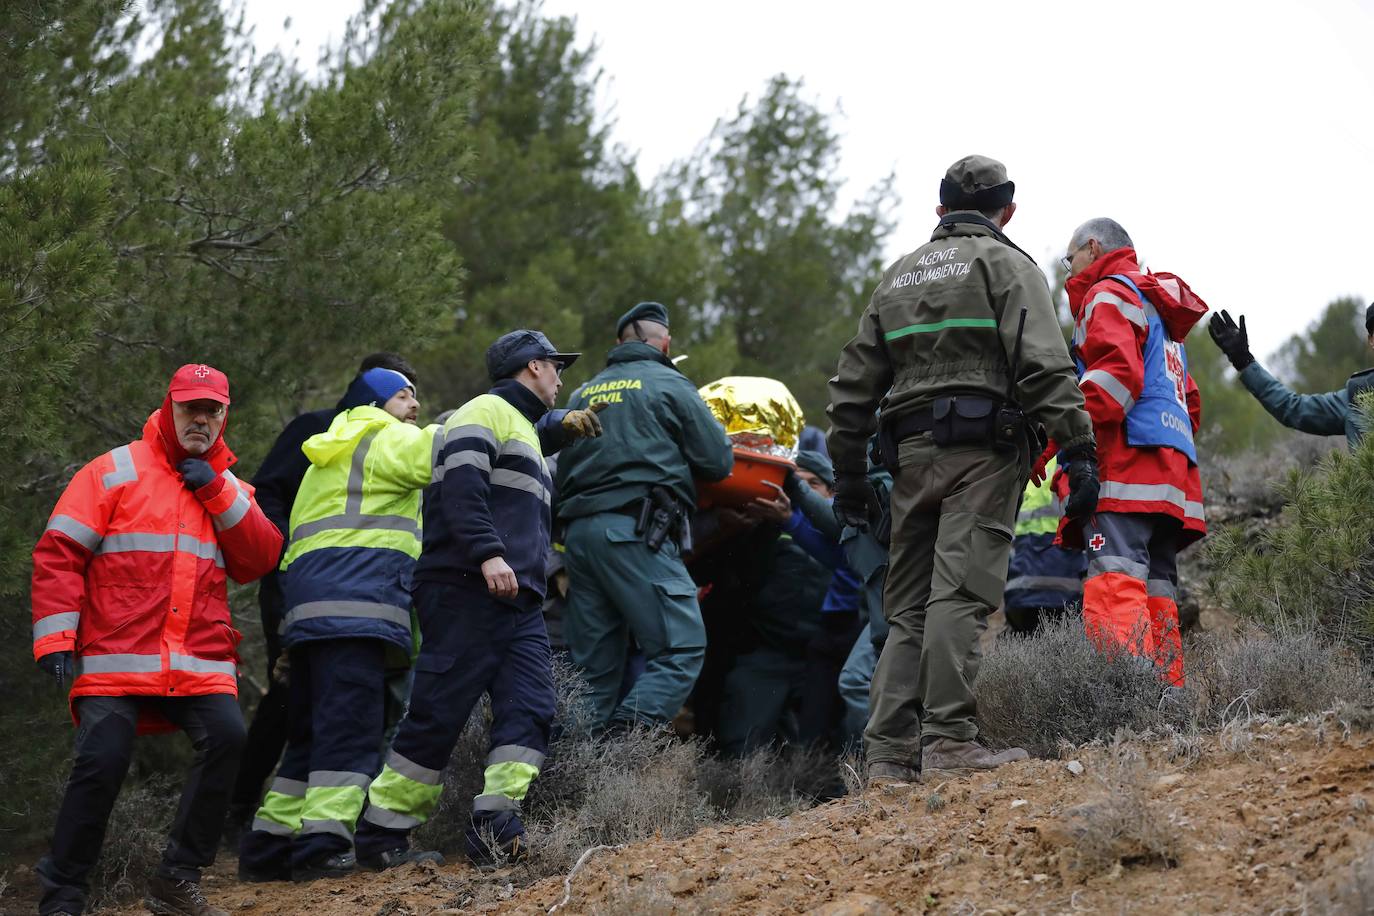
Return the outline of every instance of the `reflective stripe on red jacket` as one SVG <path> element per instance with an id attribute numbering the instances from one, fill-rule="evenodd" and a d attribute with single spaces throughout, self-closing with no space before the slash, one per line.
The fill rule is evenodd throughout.
<path id="1" fill-rule="evenodd" d="M 142 439 L 112 450 L 81 468 L 61 496 L 33 552 L 32 604 L 35 659 L 53 652 L 74 651 L 77 672 L 70 697 L 135 695 L 175 697 L 237 692 L 236 665 L 240 633 L 232 627 L 226 592 L 226 574 L 244 584 L 273 569 L 281 553 L 282 535 L 256 505 L 251 486 L 236 479 L 227 467 L 235 460 L 227 448 L 219 449 L 210 462 L 220 476 L 193 494 L 167 459 L 155 412 L 145 425 Z M 160 723 L 150 717 L 140 722 L 141 731 L 160 730 Z"/>
<path id="2" fill-rule="evenodd" d="M 1074 320 L 1074 352 L 1084 368 L 1080 383 L 1096 436 L 1101 486 L 1097 512 L 1168 514 L 1183 523 L 1183 545 L 1206 535 L 1199 469 L 1181 452 L 1171 447 L 1133 447 L 1126 440 L 1126 415 L 1140 398 L 1145 380 L 1144 350 L 1149 331 L 1147 316 L 1133 289 L 1110 275 L 1123 274 L 1135 283 L 1158 312 L 1172 339 L 1181 342 L 1207 309 L 1204 303 L 1173 275 L 1141 273 L 1134 250 L 1126 247 L 1105 254 L 1065 284 Z M 1185 373 L 1185 398 L 1194 434 L 1201 424 L 1201 397 L 1192 376 Z M 1060 523 L 1060 537 L 1069 546 L 1081 546 L 1079 525 Z M 1056 475 L 1055 488 L 1061 499 L 1067 498 L 1068 484 L 1061 471 Z"/>

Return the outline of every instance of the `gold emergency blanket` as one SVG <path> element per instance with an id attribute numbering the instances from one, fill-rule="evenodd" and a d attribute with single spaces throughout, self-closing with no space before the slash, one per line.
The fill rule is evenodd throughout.
<path id="1" fill-rule="evenodd" d="M 769 377 L 724 377 L 704 386 L 698 391 L 713 414 L 724 426 L 729 437 L 735 445 L 765 454 L 788 458 L 795 457 L 800 435 L 805 422 L 800 405 L 783 383 Z"/>

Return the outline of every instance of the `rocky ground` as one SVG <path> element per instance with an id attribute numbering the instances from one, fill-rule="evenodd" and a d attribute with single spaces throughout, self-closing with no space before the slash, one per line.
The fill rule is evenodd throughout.
<path id="1" fill-rule="evenodd" d="M 572 874 L 516 889 L 512 872 L 480 873 L 462 864 L 298 885 L 244 885 L 233 881 L 227 868 L 208 876 L 207 889 L 218 905 L 255 916 L 295 914 L 397 916 L 459 912 L 604 914 L 713 912 L 861 914 L 912 913 L 1243 913 L 1374 912 L 1374 734 L 1346 729 L 1336 715 L 1297 723 L 1238 723 L 1217 735 L 1132 740 L 1069 752 L 1065 759 L 1027 761 L 990 774 L 913 787 L 873 790 L 783 819 L 704 830 L 682 842 L 653 841 L 624 848 L 595 850 Z"/>

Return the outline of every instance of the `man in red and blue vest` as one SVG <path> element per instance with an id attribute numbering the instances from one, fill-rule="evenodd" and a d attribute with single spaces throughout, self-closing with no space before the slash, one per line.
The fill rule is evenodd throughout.
<path id="1" fill-rule="evenodd" d="M 1188 371 L 1183 341 L 1208 308 L 1176 275 L 1141 271 L 1131 238 L 1115 220 L 1101 218 L 1088 221 L 1075 230 L 1063 262 L 1069 274 L 1066 288 L 1074 321 L 1072 351 L 1096 438 L 1101 481 L 1096 514 L 1080 522 L 1061 520 L 1059 535 L 1067 546 L 1083 545 L 1089 562 L 1083 597 L 1084 622 L 1090 636 L 1101 646 L 1118 645 L 1152 661 L 1168 684 L 1183 685 L 1183 662 L 1176 597 L 1178 551 L 1206 535 L 1202 496 L 1194 439 L 1202 415 L 1199 391 Z M 1067 496 L 1067 481 L 1060 470 L 1055 487 L 1061 498 Z"/>

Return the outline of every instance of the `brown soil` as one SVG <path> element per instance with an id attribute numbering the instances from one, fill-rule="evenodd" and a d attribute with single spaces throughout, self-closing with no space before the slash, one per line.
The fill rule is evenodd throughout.
<path id="1" fill-rule="evenodd" d="M 570 900 L 558 913 L 820 912 L 832 916 L 897 913 L 1050 913 L 1054 912 L 1247 913 L 1298 912 L 1350 875 L 1354 859 L 1374 849 L 1374 735 L 1344 733 L 1330 717 L 1321 724 L 1265 724 L 1208 738 L 1136 743 L 1134 769 L 1105 747 L 1080 753 L 1081 775 L 1064 760 L 1025 761 L 992 773 L 930 785 L 874 790 L 784 819 L 708 829 L 682 841 L 661 840 L 593 853 L 572 878 Z M 563 876 L 516 890 L 514 872 L 483 873 L 456 863 L 431 870 L 413 866 L 387 875 L 368 875 L 307 885 L 243 885 L 221 876 L 207 875 L 207 890 L 218 905 L 255 916 L 286 914 L 396 916 L 459 912 L 547 913 L 565 897 Z M 1091 840 L 1082 827 L 1122 799 L 1126 783 L 1136 785 L 1142 804 L 1114 838 Z M 1146 838 L 1151 829 L 1164 831 L 1166 852 Z"/>

